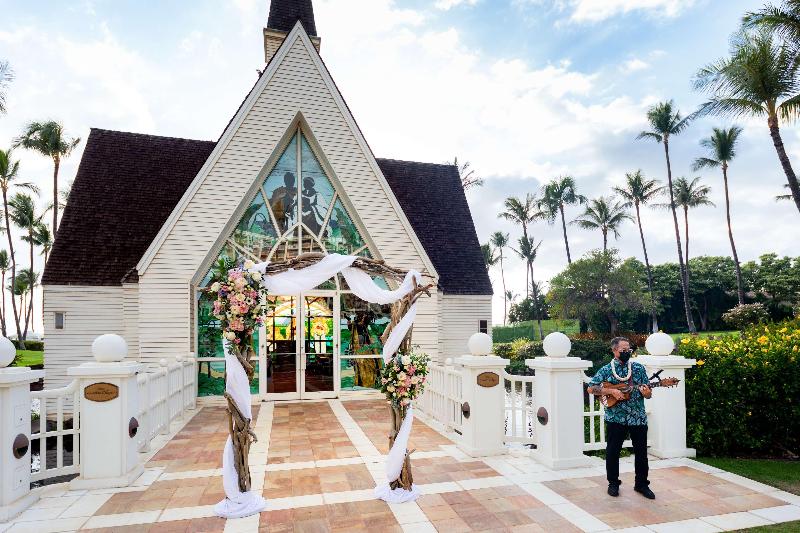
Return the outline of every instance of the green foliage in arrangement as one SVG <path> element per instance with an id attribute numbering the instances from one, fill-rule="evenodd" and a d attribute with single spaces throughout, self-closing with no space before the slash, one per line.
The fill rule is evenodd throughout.
<path id="1" fill-rule="evenodd" d="M 683 338 L 679 344 L 679 355 L 697 359 L 697 366 L 688 370 L 686 378 L 687 430 L 689 445 L 696 448 L 699 454 L 714 455 L 752 454 L 769 455 L 796 455 L 800 450 L 800 384 L 800 320 L 795 319 L 776 323 L 750 326 L 739 336 L 724 336 L 716 339 L 698 338 Z"/>
<path id="2" fill-rule="evenodd" d="M 731 309 L 722 315 L 723 321 L 728 325 L 739 330 L 744 330 L 746 327 L 768 321 L 769 314 L 764 306 L 758 302 L 751 304 L 741 304 Z"/>

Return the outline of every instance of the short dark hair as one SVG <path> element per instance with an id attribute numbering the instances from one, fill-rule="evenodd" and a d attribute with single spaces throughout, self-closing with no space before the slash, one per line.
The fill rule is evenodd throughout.
<path id="1" fill-rule="evenodd" d="M 632 344 L 629 338 L 618 336 L 620 337 L 615 337 L 610 341 L 611 347 L 612 349 L 616 348 L 619 344 L 619 343 L 624 341 L 629 343 L 629 345 L 633 345 Z"/>

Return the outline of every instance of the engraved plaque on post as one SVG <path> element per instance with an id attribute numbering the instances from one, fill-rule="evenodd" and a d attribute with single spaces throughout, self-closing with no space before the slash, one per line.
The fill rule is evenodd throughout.
<path id="1" fill-rule="evenodd" d="M 477 376 L 477 384 L 482 387 L 490 388 L 498 385 L 499 381 L 499 375 L 495 373 L 491 372 L 483 372 Z"/>
<path id="2" fill-rule="evenodd" d="M 119 396 L 119 390 L 116 384 L 104 383 L 95 383 L 88 386 L 84 389 L 84 396 L 86 400 L 97 402 L 106 402 L 115 399 Z"/>

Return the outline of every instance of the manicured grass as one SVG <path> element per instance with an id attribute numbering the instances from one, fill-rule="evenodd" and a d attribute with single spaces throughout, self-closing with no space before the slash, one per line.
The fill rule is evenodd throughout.
<path id="1" fill-rule="evenodd" d="M 727 330 L 725 331 L 705 331 L 699 332 L 694 336 L 687 333 L 671 333 L 670 335 L 677 343 L 682 337 L 699 338 L 707 338 L 727 336 L 739 336 L 741 332 L 734 330 Z"/>
<path id="2" fill-rule="evenodd" d="M 704 463 L 781 489 L 792 493 L 800 495 L 800 461 L 764 459 L 744 459 L 724 457 L 719 458 L 701 457 L 696 459 Z"/>
<path id="3" fill-rule="evenodd" d="M 44 352 L 43 351 L 21 350 L 17 350 L 17 358 L 13 366 L 28 367 L 35 365 L 42 365 Z"/>
<path id="4" fill-rule="evenodd" d="M 783 523 L 746 529 L 737 531 L 752 533 L 797 533 L 800 529 L 800 521 L 793 521 Z"/>
<path id="5" fill-rule="evenodd" d="M 516 339 L 525 338 L 532 340 L 541 340 L 539 337 L 538 322 L 534 321 L 525 321 L 506 326 L 494 325 L 492 331 L 492 335 L 494 343 L 511 342 Z M 552 332 L 559 331 L 569 335 L 579 333 L 579 325 L 577 320 L 570 320 L 548 319 L 542 321 L 542 327 L 545 336 Z"/>

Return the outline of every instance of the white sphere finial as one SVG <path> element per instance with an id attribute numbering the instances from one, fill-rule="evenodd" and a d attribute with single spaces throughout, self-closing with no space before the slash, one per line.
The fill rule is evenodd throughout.
<path id="1" fill-rule="evenodd" d="M 659 332 L 649 336 L 646 341 L 645 346 L 649 354 L 656 356 L 666 356 L 671 354 L 674 349 L 675 344 L 672 338 L 667 333 Z"/>
<path id="2" fill-rule="evenodd" d="M 480 333 L 475 333 L 468 339 L 468 346 L 470 353 L 474 356 L 483 356 L 488 355 L 492 352 L 493 344 L 492 338 L 488 334 L 479 332 Z"/>
<path id="3" fill-rule="evenodd" d="M 0 337 L 0 368 L 4 368 L 10 365 L 13 361 L 16 355 L 16 349 L 12 341 L 4 337 Z"/>
<path id="4" fill-rule="evenodd" d="M 560 332 L 553 332 L 546 336 L 543 342 L 543 348 L 546 355 L 550 357 L 559 358 L 565 357 L 570 353 L 571 347 L 571 341 L 566 335 Z"/>
<path id="5" fill-rule="evenodd" d="M 92 353 L 96 361 L 101 362 L 120 362 L 127 356 L 128 348 L 126 341 L 121 336 L 114 334 L 105 334 L 96 338 L 92 344 Z"/>

